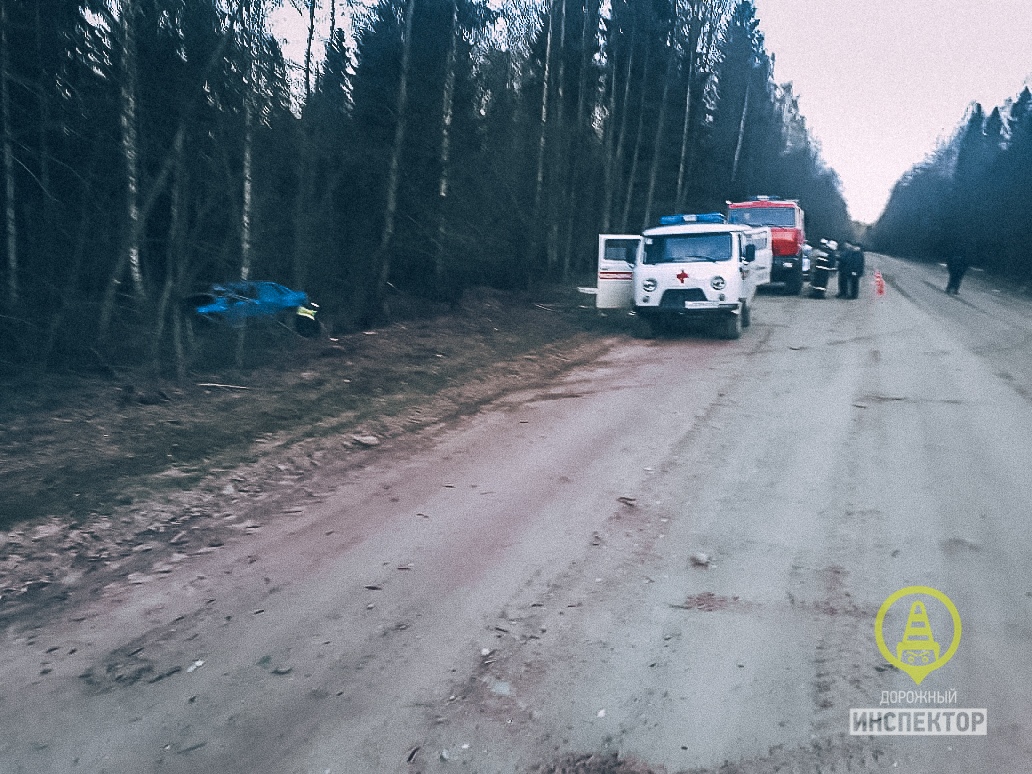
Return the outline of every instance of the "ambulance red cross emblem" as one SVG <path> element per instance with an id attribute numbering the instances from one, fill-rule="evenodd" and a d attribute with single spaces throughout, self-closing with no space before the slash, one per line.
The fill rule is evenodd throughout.
<path id="1" fill-rule="evenodd" d="M 679 280 L 681 284 L 684 284 L 685 280 L 690 276 L 682 269 L 675 277 Z"/>

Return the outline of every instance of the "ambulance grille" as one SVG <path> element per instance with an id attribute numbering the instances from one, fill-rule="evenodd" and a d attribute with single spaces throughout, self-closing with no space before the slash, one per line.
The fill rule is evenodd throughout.
<path id="1" fill-rule="evenodd" d="M 688 288 L 686 289 L 680 289 L 666 290 L 663 295 L 660 303 L 660 307 L 684 308 L 685 302 L 707 301 L 704 291 L 700 288 Z"/>

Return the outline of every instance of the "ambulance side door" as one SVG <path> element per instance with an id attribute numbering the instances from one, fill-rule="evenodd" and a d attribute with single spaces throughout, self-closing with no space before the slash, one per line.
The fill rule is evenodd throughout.
<path id="1" fill-rule="evenodd" d="M 641 235 L 611 234 L 603 234 L 599 236 L 598 251 L 598 268 L 596 306 L 599 309 L 630 309 L 633 304 L 633 269 L 642 239 Z"/>
<path id="2" fill-rule="evenodd" d="M 756 245 L 756 256 L 752 266 L 753 283 L 757 286 L 764 285 L 770 283 L 773 258 L 772 253 L 772 240 L 769 227 L 757 231 L 750 240 Z"/>

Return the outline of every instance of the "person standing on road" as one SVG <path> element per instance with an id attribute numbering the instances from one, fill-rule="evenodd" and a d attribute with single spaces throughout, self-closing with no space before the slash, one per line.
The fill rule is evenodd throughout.
<path id="1" fill-rule="evenodd" d="M 859 281 L 864 272 L 864 265 L 865 261 L 863 251 L 860 247 L 850 244 L 846 244 L 843 249 L 839 263 L 839 289 L 838 298 L 857 299 L 859 294 Z"/>
<path id="2" fill-rule="evenodd" d="M 958 295 L 960 285 L 964 275 L 968 269 L 970 264 L 966 258 L 958 254 L 954 254 L 948 261 L 947 265 L 949 276 L 948 283 L 946 289 L 946 294 Z"/>

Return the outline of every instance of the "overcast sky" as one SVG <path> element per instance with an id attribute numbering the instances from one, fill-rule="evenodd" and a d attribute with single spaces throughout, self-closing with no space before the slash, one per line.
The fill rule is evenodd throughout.
<path id="1" fill-rule="evenodd" d="M 852 218 L 868 222 L 877 219 L 897 178 L 935 148 L 938 138 L 950 136 L 972 101 L 981 102 L 987 111 L 1018 95 L 1032 72 L 1032 0 L 754 0 L 768 50 L 776 55 L 775 77 L 778 82 L 792 81 L 810 130 L 821 144 L 824 159 L 840 176 Z"/>

